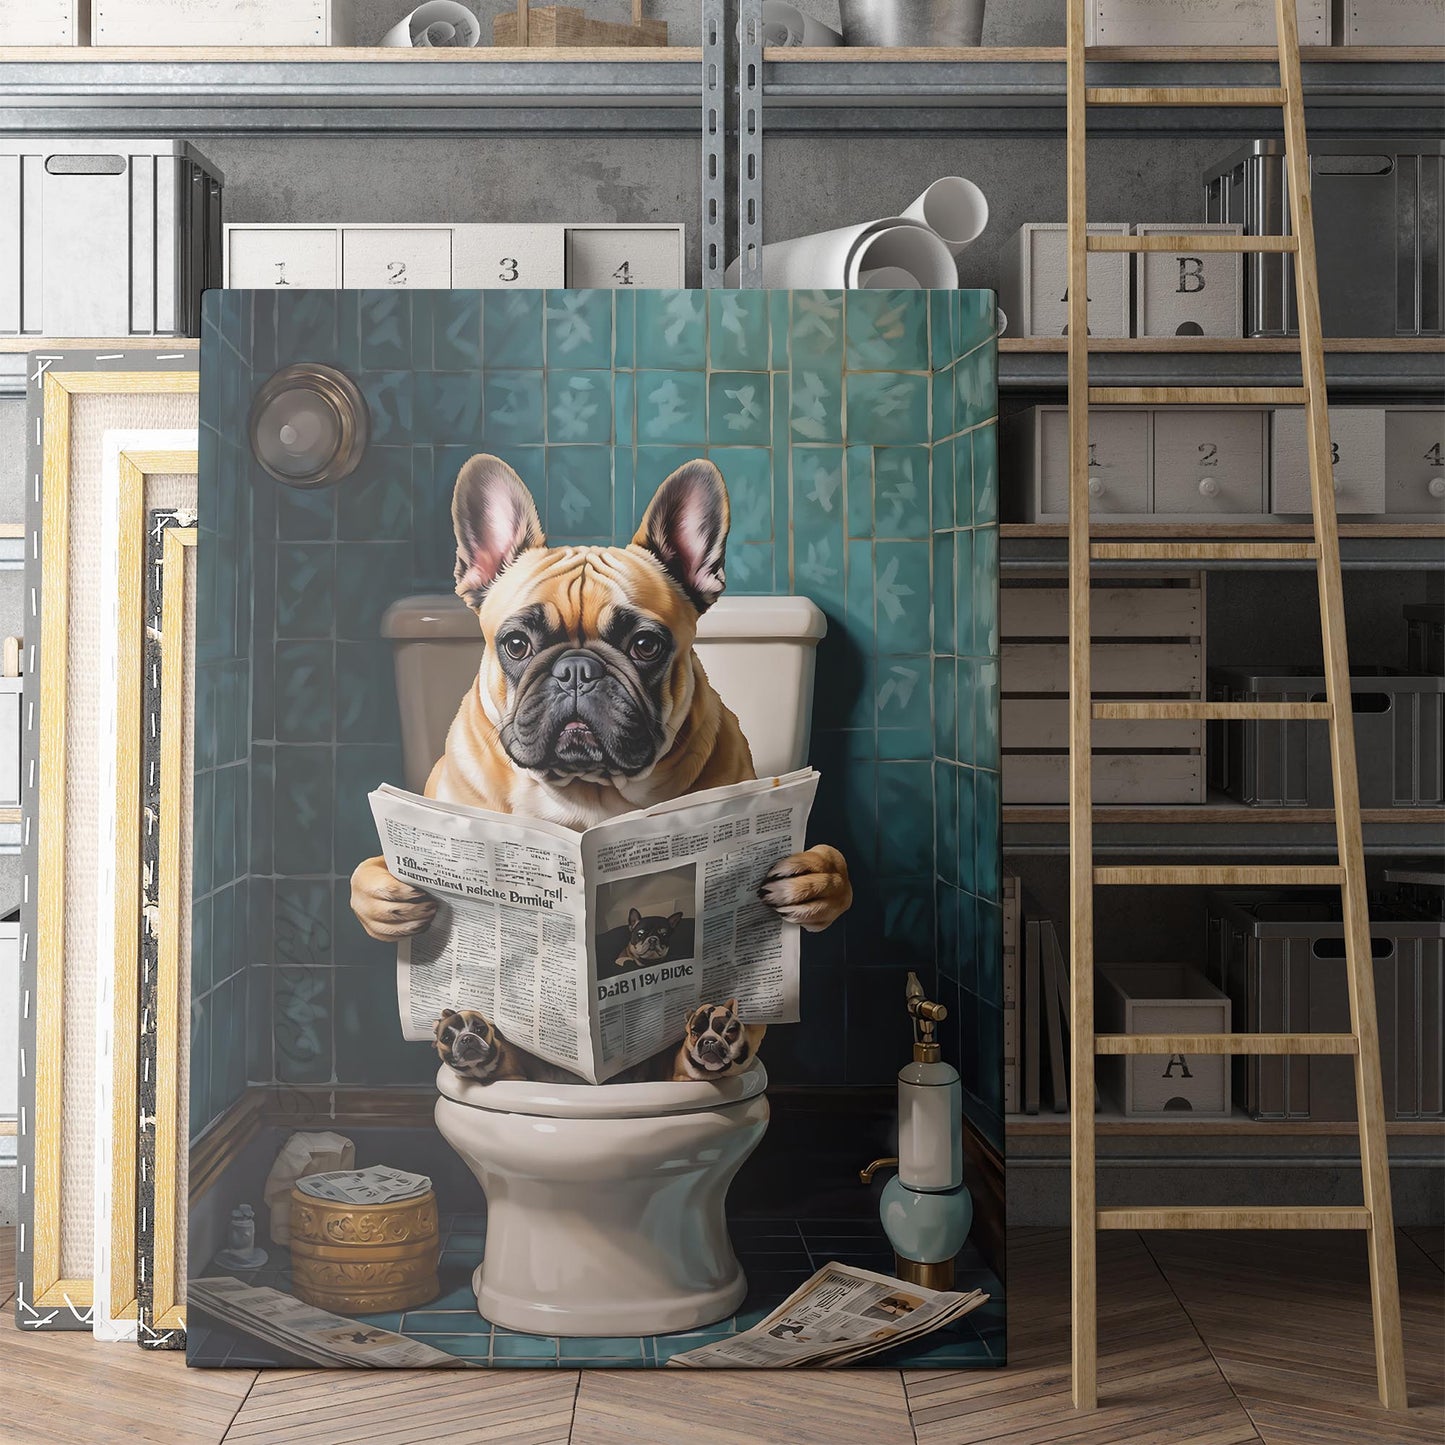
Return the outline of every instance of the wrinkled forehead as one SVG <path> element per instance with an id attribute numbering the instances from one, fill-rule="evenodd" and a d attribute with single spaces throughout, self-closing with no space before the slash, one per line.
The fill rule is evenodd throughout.
<path id="1" fill-rule="evenodd" d="M 699 1008 L 691 1022 L 692 1030 L 698 1034 L 706 1033 L 710 1027 L 716 1032 L 722 1032 L 734 1016 L 730 1010 L 721 1006 Z"/>
<path id="2" fill-rule="evenodd" d="M 523 554 L 507 567 L 488 594 L 480 613 L 484 631 L 490 632 L 523 607 L 540 607 L 549 630 L 560 630 L 572 636 L 598 636 L 620 608 L 661 622 L 676 634 L 691 623 L 692 613 L 659 565 L 638 551 L 614 547 L 539 548 Z"/>

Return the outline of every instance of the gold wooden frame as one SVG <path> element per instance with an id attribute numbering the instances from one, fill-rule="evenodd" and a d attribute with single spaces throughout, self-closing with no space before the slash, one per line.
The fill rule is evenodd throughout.
<path id="1" fill-rule="evenodd" d="M 70 511 L 72 397 L 79 395 L 197 394 L 199 375 L 193 371 L 120 372 L 47 370 L 42 381 L 43 524 L 40 542 L 42 673 L 39 679 L 39 764 L 36 843 L 35 1024 L 32 1199 L 40 1202 L 31 1219 L 31 1306 L 86 1308 L 94 1302 L 94 1279 L 62 1277 L 60 1200 L 63 1095 L 66 829 L 65 762 L 69 609 L 68 582 Z M 131 1050 L 130 1110 L 115 1140 L 118 1158 L 129 1160 L 132 1202 L 135 1155 L 134 1027 L 114 1036 L 117 1053 Z M 138 875 L 139 833 L 136 826 L 121 836 L 127 853 L 117 866 Z M 139 667 L 134 731 L 128 742 L 139 765 Z M 121 553 L 121 576 L 127 575 L 127 556 Z M 113 1277 L 122 1272 L 113 1255 Z M 138 616 L 135 647 L 141 647 Z M 129 1258 L 134 1263 L 133 1233 Z"/>
<path id="2" fill-rule="evenodd" d="M 146 481 L 149 476 L 198 474 L 198 456 L 195 450 L 135 450 L 119 454 L 115 821 L 116 861 L 113 931 L 115 978 L 113 983 L 111 1089 L 112 1175 L 110 1313 L 114 1320 L 138 1319 L 136 1206 L 137 1037 L 139 1022 L 139 924 L 142 902 L 141 869 L 142 690 L 145 614 L 144 580 L 146 528 Z M 158 1023 L 158 1068 L 167 1051 L 174 1076 L 178 1015 L 173 998 L 169 1026 L 163 1014 Z M 157 1169 L 165 1162 L 173 1185 L 174 1157 L 157 1151 Z M 164 560 L 172 555 L 168 534 Z"/>
<path id="3" fill-rule="evenodd" d="M 185 1326 L 175 1269 L 176 1191 L 180 1000 L 180 897 L 182 828 L 168 825 L 161 827 L 157 894 L 159 919 L 156 985 L 156 1093 L 153 1172 L 154 1231 L 152 1331 Z M 179 822 L 178 816 L 188 758 L 183 746 L 185 678 L 189 660 L 183 646 L 166 645 L 162 648 L 160 782 L 163 817 Z M 163 540 L 161 632 L 164 640 L 183 638 L 186 600 L 185 552 L 197 545 L 196 527 L 167 529 Z M 139 828 L 131 838 L 138 846 Z M 132 940 L 137 937 L 132 914 Z"/>

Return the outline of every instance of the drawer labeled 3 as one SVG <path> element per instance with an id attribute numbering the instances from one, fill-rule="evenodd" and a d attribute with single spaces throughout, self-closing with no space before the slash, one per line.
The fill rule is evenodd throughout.
<path id="1" fill-rule="evenodd" d="M 1329 409 L 1333 478 L 1337 509 L 1341 514 L 1376 514 L 1386 510 L 1383 462 L 1385 446 L 1385 411 L 1380 408 L 1334 406 Z M 1312 513 L 1305 417 L 1302 408 L 1274 411 L 1271 426 L 1271 512 L 1284 515 L 1301 514 L 1307 516 Z"/>

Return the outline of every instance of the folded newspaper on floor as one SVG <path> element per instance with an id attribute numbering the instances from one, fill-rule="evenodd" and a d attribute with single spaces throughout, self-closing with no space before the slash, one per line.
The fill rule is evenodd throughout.
<path id="1" fill-rule="evenodd" d="M 250 1286 L 228 1275 L 189 1280 L 187 1288 L 187 1305 L 266 1343 L 312 1363 L 360 1368 L 406 1368 L 449 1367 L 457 1363 L 452 1356 L 416 1340 L 314 1307 L 273 1288 Z"/>
<path id="2" fill-rule="evenodd" d="M 967 1293 L 931 1290 L 876 1273 L 837 1263 L 828 1263 L 765 1319 L 746 1331 L 670 1358 L 669 1365 L 687 1367 L 744 1368 L 843 1365 L 895 1347 L 947 1326 L 986 1302 L 990 1296 L 977 1290 Z"/>
<path id="3" fill-rule="evenodd" d="M 433 1022 L 445 1008 L 475 1008 L 486 1015 L 510 1043 L 597 1084 L 679 1040 L 695 1005 L 734 998 L 746 1024 L 797 1022 L 799 928 L 785 923 L 756 896 L 770 866 L 801 848 L 819 775 L 805 770 L 713 789 L 613 818 L 579 833 L 556 824 L 433 800 L 385 785 L 370 795 L 387 869 L 438 899 L 440 908 L 427 931 L 401 944 L 398 955 L 398 1002 L 404 1038 L 431 1040 Z"/>

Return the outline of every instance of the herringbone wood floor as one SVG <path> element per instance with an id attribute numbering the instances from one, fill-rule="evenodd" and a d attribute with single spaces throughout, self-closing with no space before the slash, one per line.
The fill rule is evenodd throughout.
<path id="1" fill-rule="evenodd" d="M 1009 1267 L 1010 1367 L 997 1372 L 907 1372 L 885 1370 L 700 1376 L 681 1371 L 371 1373 L 330 1371 L 186 1371 L 179 1356 L 97 1344 L 85 1334 L 17 1334 L 10 1317 L 14 1231 L 0 1231 L 0 1442 L 10 1445 L 95 1445 L 99 1442 L 155 1442 L 163 1445 L 408 1445 L 667 1445 L 717 1437 L 733 1445 L 1059 1445 L 1239 1445 L 1398 1445 L 1445 1440 L 1445 1279 L 1441 1230 L 1401 1230 L 1398 1241 L 1411 1405 L 1408 1415 L 1387 1416 L 1375 1406 L 1364 1254 L 1358 1235 L 1105 1235 L 1101 1237 L 1101 1410 L 1078 1416 L 1068 1402 L 1067 1234 L 1058 1230 L 1018 1229 L 1011 1234 Z"/>

